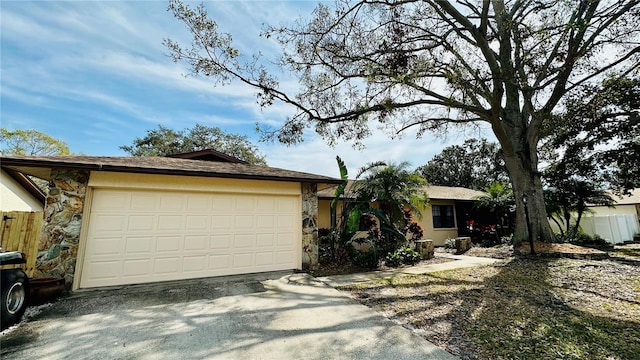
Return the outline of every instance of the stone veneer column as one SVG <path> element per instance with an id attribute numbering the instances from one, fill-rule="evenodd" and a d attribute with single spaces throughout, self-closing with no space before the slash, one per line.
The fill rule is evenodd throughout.
<path id="1" fill-rule="evenodd" d="M 317 226 L 318 212 L 317 184 L 303 183 L 302 186 L 302 265 L 304 270 L 313 270 L 317 269 L 319 265 L 318 260 L 319 256 L 318 243 L 318 230 Z"/>
<path id="2" fill-rule="evenodd" d="M 44 225 L 40 236 L 34 278 L 51 277 L 64 278 L 66 287 L 71 288 L 76 265 L 83 212 L 89 175 L 89 171 L 57 169 L 52 169 L 49 190 L 44 211 Z"/>

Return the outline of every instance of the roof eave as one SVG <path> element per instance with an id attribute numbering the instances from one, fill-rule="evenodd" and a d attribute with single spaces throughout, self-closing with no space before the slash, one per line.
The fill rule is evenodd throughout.
<path id="1" fill-rule="evenodd" d="M 72 162 L 49 161 L 43 160 L 24 160 L 20 159 L 2 158 L 2 166 L 6 168 L 17 167 L 54 168 L 94 171 L 106 171 L 128 173 L 137 173 L 163 175 L 171 175 L 194 176 L 218 178 L 226 178 L 275 181 L 312 183 L 319 184 L 338 184 L 342 182 L 341 180 L 328 178 L 309 178 L 290 176 L 275 176 L 255 174 L 229 173 L 211 171 L 213 172 L 209 172 L 188 170 L 140 167 L 121 166 L 104 164 L 92 164 Z M 19 171 L 15 168 L 14 171 Z"/>

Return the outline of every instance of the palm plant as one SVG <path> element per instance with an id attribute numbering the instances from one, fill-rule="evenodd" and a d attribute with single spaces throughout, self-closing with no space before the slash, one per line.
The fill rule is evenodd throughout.
<path id="1" fill-rule="evenodd" d="M 589 211 L 588 206 L 592 205 L 607 206 L 612 207 L 614 202 L 611 196 L 604 190 L 600 188 L 592 181 L 571 178 L 555 183 L 556 187 L 548 191 L 550 195 L 547 199 L 547 211 L 552 215 L 561 216 L 564 218 L 565 232 L 574 234 L 578 233 L 581 219 L 583 215 Z M 571 227 L 571 213 L 576 212 L 576 219 L 574 225 Z"/>
<path id="2" fill-rule="evenodd" d="M 417 173 L 409 170 L 409 162 L 403 162 L 398 164 L 392 164 L 382 167 L 373 167 L 368 170 L 365 177 L 356 186 L 355 190 L 357 199 L 362 202 L 378 202 L 380 210 L 389 222 L 395 226 L 399 226 L 405 218 L 404 210 L 408 209 L 417 216 L 421 218 L 421 210 L 426 206 L 428 199 L 424 187 L 427 183 L 425 179 Z"/>
<path id="3" fill-rule="evenodd" d="M 478 201 L 473 205 L 477 208 L 485 209 L 494 214 L 497 222 L 501 226 L 505 226 L 510 229 L 510 223 L 508 213 L 508 209 L 515 204 L 514 195 L 512 190 L 508 183 L 502 182 L 494 182 L 488 187 L 484 188 L 485 194 L 474 198 Z"/>
<path id="4" fill-rule="evenodd" d="M 378 219 L 378 223 L 381 233 L 383 251 L 394 250 L 399 242 L 407 242 L 402 230 L 405 226 L 405 210 L 409 210 L 420 219 L 422 211 L 428 202 L 428 197 L 424 189 L 427 182 L 421 175 L 408 169 L 410 165 L 406 161 L 398 164 L 378 164 L 374 166 L 366 166 L 361 173 L 363 179 L 355 183 L 352 190 L 361 214 L 373 215 Z M 375 209 L 370 207 L 370 203 L 377 203 L 379 208 Z"/>

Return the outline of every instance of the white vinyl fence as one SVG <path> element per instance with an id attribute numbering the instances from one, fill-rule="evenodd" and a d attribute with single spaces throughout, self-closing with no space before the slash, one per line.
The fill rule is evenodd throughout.
<path id="1" fill-rule="evenodd" d="M 640 232 L 637 215 L 631 214 L 621 214 L 619 215 L 604 215 L 588 216 L 583 218 L 580 223 L 581 227 L 586 234 L 592 235 L 596 234 L 613 244 L 621 243 L 625 241 L 633 240 L 633 235 Z"/>

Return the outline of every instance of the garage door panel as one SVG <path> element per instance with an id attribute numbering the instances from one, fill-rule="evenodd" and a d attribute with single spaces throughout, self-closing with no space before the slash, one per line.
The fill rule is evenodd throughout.
<path id="1" fill-rule="evenodd" d="M 249 253 L 237 253 L 233 255 L 233 261 L 232 268 L 236 269 L 249 268 L 253 265 L 253 254 Z"/>
<path id="2" fill-rule="evenodd" d="M 210 236 L 210 249 L 219 251 L 222 250 L 229 250 L 232 248 L 231 243 L 232 245 L 233 234 L 216 234 Z"/>
<path id="3" fill-rule="evenodd" d="M 227 254 L 223 255 L 210 255 L 209 258 L 209 269 L 212 270 L 220 270 L 229 269 L 231 265 L 231 255 Z"/>
<path id="4" fill-rule="evenodd" d="M 131 198 L 129 192 L 115 191 L 111 191 L 109 197 L 100 197 L 92 199 L 92 206 L 98 208 L 99 208 L 103 211 L 110 211 L 108 210 L 121 211 L 129 208 L 130 198 Z"/>
<path id="5" fill-rule="evenodd" d="M 275 215 L 258 215 L 256 218 L 256 228 L 259 229 L 267 229 L 271 230 L 275 228 L 275 224 L 276 222 L 274 216 Z"/>
<path id="6" fill-rule="evenodd" d="M 123 215 L 109 215 L 99 214 L 101 215 L 92 216 L 92 219 L 95 219 L 95 224 L 96 230 L 102 233 L 109 231 L 112 232 L 121 232 L 125 229 L 126 223 L 127 218 Z"/>
<path id="7" fill-rule="evenodd" d="M 236 215 L 234 218 L 234 224 L 235 229 L 253 229 L 255 225 L 254 224 L 254 216 L 250 215 Z"/>
<path id="8" fill-rule="evenodd" d="M 157 229 L 161 231 L 172 230 L 183 230 L 183 215 L 158 215 Z"/>
<path id="9" fill-rule="evenodd" d="M 257 209 L 262 212 L 263 211 L 275 211 L 276 209 L 276 204 L 277 198 L 273 197 L 266 197 L 266 196 L 258 199 L 257 204 Z"/>
<path id="10" fill-rule="evenodd" d="M 161 211 L 174 212 L 178 211 L 179 212 L 183 210 L 183 205 L 186 201 L 185 197 L 180 194 L 161 194 L 159 197 L 159 210 Z"/>
<path id="11" fill-rule="evenodd" d="M 301 232 L 299 196 L 285 195 L 262 195 L 218 193 L 198 193 L 174 191 L 158 191 L 94 189 L 80 282 L 80 287 L 106 286 L 267 271 L 285 270 L 299 267 L 299 239 Z"/>
<path id="12" fill-rule="evenodd" d="M 119 278 L 119 272 L 121 265 L 119 261 L 105 261 L 103 262 L 99 261 L 94 263 L 92 267 L 89 270 L 89 277 L 94 280 L 100 281 L 115 280 Z"/>
<path id="13" fill-rule="evenodd" d="M 152 193 L 132 193 L 131 196 L 129 209 L 134 210 L 148 210 L 153 211 L 156 207 L 156 196 Z"/>
<path id="14" fill-rule="evenodd" d="M 190 231 L 209 230 L 209 216 L 203 215 L 187 215 L 185 225 L 186 223 L 186 230 Z"/>
<path id="15" fill-rule="evenodd" d="M 278 251 L 276 254 L 276 264 L 287 264 L 289 263 L 291 258 L 295 255 L 293 251 Z"/>
<path id="16" fill-rule="evenodd" d="M 185 252 L 193 251 L 197 251 L 204 252 L 207 250 L 209 237 L 206 235 L 184 235 L 184 246 L 183 248 Z"/>
<path id="17" fill-rule="evenodd" d="M 290 247 L 295 238 L 293 233 L 284 233 L 280 232 L 277 236 L 277 245 L 279 246 L 283 246 Z"/>
<path id="18" fill-rule="evenodd" d="M 123 238 L 120 236 L 115 237 L 99 237 L 92 240 L 94 241 L 93 254 L 96 256 L 109 255 L 119 255 L 122 251 Z"/>
<path id="19" fill-rule="evenodd" d="M 125 254 L 137 254 L 144 253 L 142 254 L 148 253 L 153 250 L 153 245 L 154 239 L 150 235 L 146 237 L 127 237 L 125 240 Z"/>
<path id="20" fill-rule="evenodd" d="M 224 213 L 229 212 L 233 209 L 234 203 L 234 197 L 231 195 L 216 195 L 212 200 L 212 210 L 215 211 L 220 211 Z"/>
<path id="21" fill-rule="evenodd" d="M 257 248 L 261 248 L 265 247 L 272 248 L 275 243 L 275 237 L 273 233 L 268 233 L 266 234 L 257 234 L 256 237 L 256 244 Z"/>
<path id="22" fill-rule="evenodd" d="M 278 228 L 293 228 L 294 224 L 294 220 L 289 216 L 280 215 L 279 217 L 278 215 Z"/>
<path id="23" fill-rule="evenodd" d="M 167 258 L 159 258 L 155 259 L 154 268 L 154 273 L 159 275 L 170 274 L 174 274 L 180 272 L 181 268 L 180 269 L 181 257 L 169 257 Z"/>
<path id="24" fill-rule="evenodd" d="M 252 196 L 236 196 L 234 200 L 235 200 L 235 204 L 234 209 L 237 212 L 254 212 L 256 208 L 256 202 L 254 197 Z"/>
<path id="25" fill-rule="evenodd" d="M 287 213 L 296 211 L 297 203 L 296 199 L 290 198 L 278 198 L 277 203 L 277 211 L 280 212 L 287 212 Z"/>
<path id="26" fill-rule="evenodd" d="M 128 217 L 126 229 L 129 231 L 153 231 L 155 227 L 155 223 L 156 221 L 154 215 L 132 215 Z"/>
<path id="27" fill-rule="evenodd" d="M 142 276 L 146 276 L 152 273 L 152 263 L 150 259 L 133 259 L 131 260 L 123 260 L 122 265 L 122 277 L 127 278 L 125 277 Z"/>
<path id="28" fill-rule="evenodd" d="M 229 215 L 214 215 L 210 218 L 212 218 L 211 224 L 212 228 L 212 230 L 221 230 L 225 229 L 228 230 L 232 230 L 234 227 L 234 217 Z"/>
<path id="29" fill-rule="evenodd" d="M 203 255 L 197 256 L 184 256 L 182 266 L 183 268 L 183 272 L 206 271 L 208 263 L 207 262 L 207 256 Z"/>
<path id="30" fill-rule="evenodd" d="M 254 244 L 254 235 L 252 234 L 238 234 L 233 236 L 233 245 L 234 249 L 241 249 L 243 250 L 249 248 L 253 248 Z"/>
<path id="31" fill-rule="evenodd" d="M 268 252 L 259 252 L 255 254 L 255 265 L 260 266 L 269 265 L 273 265 L 275 256 L 274 251 L 270 251 Z"/>
<path id="32" fill-rule="evenodd" d="M 191 195 L 187 195 L 187 206 L 186 210 L 190 212 L 209 212 L 211 209 L 211 204 L 212 200 L 210 196 L 203 196 L 200 194 L 193 194 Z"/>
<path id="33" fill-rule="evenodd" d="M 177 235 L 173 236 L 155 236 L 156 242 L 156 253 L 171 252 L 175 252 L 181 250 L 182 237 Z"/>

